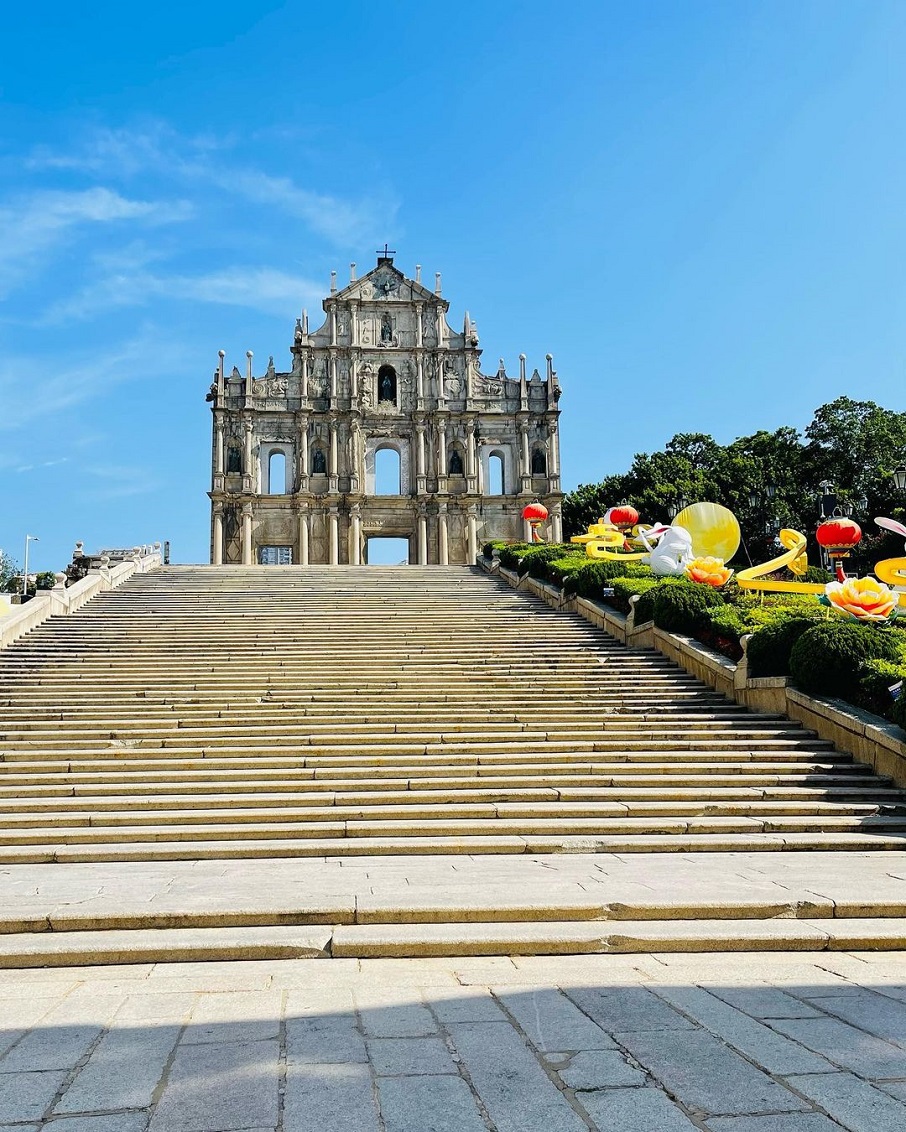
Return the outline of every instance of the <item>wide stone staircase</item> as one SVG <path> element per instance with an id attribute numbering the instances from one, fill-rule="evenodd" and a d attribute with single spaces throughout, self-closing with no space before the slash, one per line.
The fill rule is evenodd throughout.
<path id="1" fill-rule="evenodd" d="M 139 576 L 92 601 L 78 615 L 49 621 L 0 654 L 0 865 L 399 855 L 899 850 L 906 846 L 906 796 L 898 789 L 787 718 L 755 714 L 728 702 L 655 652 L 628 650 L 575 615 L 563 614 L 474 570 L 436 567 L 241 568 L 166 567 Z M 468 917 L 493 923 L 494 909 L 475 906 Z"/>

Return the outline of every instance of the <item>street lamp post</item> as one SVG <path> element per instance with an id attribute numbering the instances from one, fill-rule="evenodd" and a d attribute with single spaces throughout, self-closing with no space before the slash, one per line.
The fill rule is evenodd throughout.
<path id="1" fill-rule="evenodd" d="M 898 491 L 902 492 L 906 491 L 906 465 L 900 465 L 892 471 L 892 474 L 895 485 Z"/>
<path id="2" fill-rule="evenodd" d="M 29 549 L 31 541 L 40 541 L 38 537 L 33 535 L 27 534 L 25 539 L 23 577 L 21 600 L 24 602 L 28 599 L 27 591 L 28 583 L 28 569 Z"/>

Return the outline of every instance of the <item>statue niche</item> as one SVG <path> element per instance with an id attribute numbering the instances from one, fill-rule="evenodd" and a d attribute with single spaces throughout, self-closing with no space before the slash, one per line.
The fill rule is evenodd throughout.
<path id="1" fill-rule="evenodd" d="M 397 375 L 393 366 L 386 364 L 380 367 L 377 380 L 378 388 L 378 400 L 382 403 L 391 403 L 395 404 L 397 400 Z"/>
<path id="2" fill-rule="evenodd" d="M 449 462 L 449 469 L 448 474 L 451 476 L 464 476 L 464 469 L 462 457 L 459 451 L 455 449 L 450 453 Z"/>
<path id="3" fill-rule="evenodd" d="M 532 453 L 531 466 L 531 471 L 532 475 L 546 475 L 547 470 L 546 465 L 546 458 L 544 453 L 540 448 L 535 448 Z"/>
<path id="4" fill-rule="evenodd" d="M 227 474 L 241 474 L 242 470 L 242 454 L 240 448 L 234 444 L 227 447 L 227 457 L 226 470 Z"/>
<path id="5" fill-rule="evenodd" d="M 312 474 L 316 475 L 321 474 L 326 474 L 327 470 L 326 461 L 324 451 L 320 448 L 315 448 L 312 457 Z"/>

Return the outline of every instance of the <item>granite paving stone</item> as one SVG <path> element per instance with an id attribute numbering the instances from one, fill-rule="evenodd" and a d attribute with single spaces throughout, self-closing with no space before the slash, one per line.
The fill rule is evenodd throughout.
<path id="1" fill-rule="evenodd" d="M 847 1022 L 878 1037 L 903 1047 L 906 1059 L 906 1003 L 902 1004 L 866 989 L 853 988 L 851 993 L 838 997 L 821 997 L 820 1010 L 833 1014 Z M 906 983 L 906 963 L 904 963 L 902 977 Z"/>
<path id="2" fill-rule="evenodd" d="M 68 1070 L 62 1069 L 41 1071 L 26 1071 L 0 1075 L 0 1122 L 13 1122 L 35 1120 L 41 1118 L 50 1105 L 68 1074 Z"/>
<path id="3" fill-rule="evenodd" d="M 654 1088 L 617 1089 L 578 1094 L 576 1098 L 594 1122 L 597 1132 L 700 1132 L 683 1111 L 663 1092 Z"/>
<path id="4" fill-rule="evenodd" d="M 463 1079 L 457 1076 L 409 1077 L 381 1078 L 378 1083 L 381 1113 L 386 1132 L 488 1132 L 474 1097 Z M 500 1132 L 504 1132 L 504 1126 L 500 1125 Z"/>
<path id="5" fill-rule="evenodd" d="M 379 1076 L 421 1075 L 440 1075 L 458 1072 L 449 1051 L 440 1037 L 423 1037 L 419 1038 L 370 1038 L 367 1043 L 368 1052 L 375 1074 Z"/>
<path id="6" fill-rule="evenodd" d="M 761 1020 L 777 1018 L 799 1018 L 820 1017 L 819 1011 L 814 1007 L 781 990 L 769 986 L 759 987 L 743 987 L 705 986 L 709 992 L 744 1013 Z"/>
<path id="7" fill-rule="evenodd" d="M 572 987 L 565 989 L 568 997 L 599 1026 L 610 1033 L 637 1031 L 687 1030 L 693 1028 L 693 1024 L 647 989 L 631 987 L 618 989 L 577 988 Z"/>
<path id="8" fill-rule="evenodd" d="M 906 1053 L 900 1048 L 852 1027 L 838 1019 L 825 1017 L 816 1019 L 802 1019 L 772 1020 L 771 1025 L 803 1045 L 827 1058 L 829 1064 L 817 1072 L 828 1072 L 833 1066 L 845 1068 L 868 1078 L 897 1078 L 906 1075 Z"/>
<path id="9" fill-rule="evenodd" d="M 448 1027 L 457 1051 L 498 1132 L 535 1132 L 542 1128 L 547 1132 L 586 1132 L 586 1125 L 552 1084 L 544 1071 L 521 1037 L 507 1023 L 458 1023 Z"/>
<path id="10" fill-rule="evenodd" d="M 245 1043 L 205 1043 L 180 1045 L 172 1062 L 161 1099 L 149 1124 L 149 1132 L 235 1132 L 258 1126 L 276 1126 L 278 1106 L 278 1068 L 279 1046 L 275 1040 Z"/>
<path id="11" fill-rule="evenodd" d="M 288 1065 L 283 1117 L 283 1132 L 381 1132 L 375 1100 L 373 1079 L 368 1064 L 323 1064 L 319 1065 Z"/>
<path id="12" fill-rule="evenodd" d="M 615 1045 L 612 1039 L 568 998 L 559 991 L 548 988 L 528 989 L 520 991 L 495 989 L 496 996 L 506 1009 L 512 1014 L 531 1042 L 539 1051 L 614 1049 Z"/>
<path id="13" fill-rule="evenodd" d="M 725 1117 L 710 1118 L 705 1124 L 709 1132 L 840 1132 L 840 1125 L 820 1113 L 802 1113 L 798 1114 L 785 1113 L 776 1115 Z"/>
<path id="14" fill-rule="evenodd" d="M 558 1075 L 566 1086 L 575 1090 L 591 1090 L 615 1087 L 640 1086 L 645 1084 L 646 1077 L 642 1071 L 630 1065 L 624 1056 L 618 1050 L 591 1050 L 579 1052 L 573 1055 L 566 1067 L 557 1069 Z"/>
<path id="15" fill-rule="evenodd" d="M 833 1074 L 797 1076 L 789 1077 L 789 1083 L 824 1110 L 835 1120 L 850 1132 L 902 1132 L 906 1125 L 906 1105 L 877 1088 L 845 1071 Z"/>
<path id="16" fill-rule="evenodd" d="M 44 1125 L 45 1132 L 145 1132 L 148 1121 L 147 1112 L 116 1112 L 99 1115 L 69 1116 L 54 1118 Z"/>
<path id="17" fill-rule="evenodd" d="M 807 1107 L 792 1094 L 710 1034 L 699 1030 L 686 1031 L 651 1031 L 616 1034 L 616 1040 L 685 1106 L 704 1115 L 750 1114 L 801 1110 Z"/>

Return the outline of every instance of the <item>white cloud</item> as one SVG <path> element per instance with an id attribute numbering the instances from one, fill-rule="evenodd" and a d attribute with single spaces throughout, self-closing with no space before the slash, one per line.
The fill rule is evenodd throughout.
<path id="1" fill-rule="evenodd" d="M 200 185 L 213 185 L 225 193 L 252 203 L 276 206 L 287 215 L 300 219 L 314 231 L 342 247 L 356 246 L 394 223 L 399 203 L 386 192 L 378 191 L 354 200 L 345 200 L 331 194 L 301 186 L 288 177 L 272 176 L 255 167 L 230 165 L 222 156 L 234 146 L 235 139 L 206 136 L 184 137 L 159 121 L 135 129 L 96 129 L 72 153 L 60 153 L 38 148 L 26 163 L 32 168 L 61 168 L 127 178 L 149 170 L 164 178 Z"/>
<path id="2" fill-rule="evenodd" d="M 96 487 L 90 488 L 84 493 L 84 497 L 94 500 L 122 498 L 151 493 L 159 487 L 159 480 L 146 468 L 135 466 L 113 465 L 89 465 L 83 469 L 86 475 L 100 481 Z"/>
<path id="3" fill-rule="evenodd" d="M 8 356 L 0 357 L 0 432 L 15 432 L 33 420 L 51 416 L 126 382 L 152 377 L 164 369 L 185 365 L 186 353 L 184 346 L 161 335 L 146 331 L 133 339 L 106 350 L 75 360 L 65 360 L 52 356 L 44 358 Z M 34 375 L 29 383 L 28 397 L 15 396 L 12 392 L 21 385 L 24 375 Z"/>
<path id="4" fill-rule="evenodd" d="M 268 314 L 285 314 L 296 311 L 303 306 L 317 306 L 323 294 L 323 287 L 303 277 L 264 267 L 234 266 L 199 276 L 155 273 L 143 270 L 115 272 L 87 286 L 70 298 L 54 305 L 43 320 L 52 323 L 90 317 L 117 307 L 142 306 L 154 300 L 165 299 L 244 307 Z"/>
<path id="5" fill-rule="evenodd" d="M 63 457 L 57 459 L 44 461 L 36 463 L 19 465 L 13 469 L 15 473 L 22 473 L 45 468 L 54 467 L 69 462 L 69 457 Z"/>
<path id="6" fill-rule="evenodd" d="M 79 191 L 39 191 L 0 207 L 0 265 L 9 283 L 22 275 L 51 248 L 64 239 L 78 226 L 129 221 L 145 224 L 159 224 L 185 220 L 193 211 L 186 201 L 158 202 L 129 199 L 107 188 L 95 187 Z"/>

